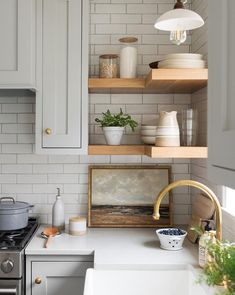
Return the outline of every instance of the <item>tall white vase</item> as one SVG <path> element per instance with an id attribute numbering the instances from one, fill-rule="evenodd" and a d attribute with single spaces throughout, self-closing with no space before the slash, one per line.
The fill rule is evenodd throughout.
<path id="1" fill-rule="evenodd" d="M 180 134 L 179 127 L 177 119 L 177 113 L 176 111 L 168 112 L 163 111 L 161 112 L 160 112 L 157 130 L 156 136 L 156 140 L 155 145 L 160 147 L 163 146 L 180 146 Z"/>

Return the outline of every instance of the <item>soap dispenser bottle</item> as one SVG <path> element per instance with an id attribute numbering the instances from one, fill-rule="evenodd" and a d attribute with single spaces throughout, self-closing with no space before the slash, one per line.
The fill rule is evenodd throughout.
<path id="1" fill-rule="evenodd" d="M 65 228 L 65 217 L 64 206 L 63 202 L 61 198 L 60 192 L 60 188 L 57 188 L 58 194 L 57 192 L 56 200 L 53 206 L 52 213 L 52 226 L 55 227 L 56 227 L 60 230 L 64 230 Z"/>
<path id="2" fill-rule="evenodd" d="M 207 262 L 208 255 L 207 250 L 207 246 L 211 238 L 211 235 L 212 229 L 210 225 L 210 221 L 209 220 L 205 220 L 206 224 L 204 228 L 204 232 L 200 238 L 199 241 L 199 266 L 202 268 L 204 268 Z"/>

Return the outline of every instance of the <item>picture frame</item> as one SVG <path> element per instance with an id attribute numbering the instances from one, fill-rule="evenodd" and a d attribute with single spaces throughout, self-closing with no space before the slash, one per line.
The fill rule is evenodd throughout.
<path id="1" fill-rule="evenodd" d="M 170 193 L 164 198 L 160 208 L 161 219 L 157 221 L 152 218 L 154 202 L 158 194 L 164 187 L 170 183 L 171 173 L 171 166 L 155 165 L 97 165 L 89 167 L 89 185 L 88 208 L 88 227 L 127 227 L 151 228 L 172 226 L 172 195 Z"/>

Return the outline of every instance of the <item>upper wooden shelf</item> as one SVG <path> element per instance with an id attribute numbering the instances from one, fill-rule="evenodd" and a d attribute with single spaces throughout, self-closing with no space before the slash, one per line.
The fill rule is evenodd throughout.
<path id="1" fill-rule="evenodd" d="M 146 93 L 192 93 L 198 90 L 207 86 L 208 76 L 208 69 L 155 69 L 150 71 L 149 75 L 145 78 L 129 79 L 113 78 L 115 79 L 93 78 L 89 78 L 89 88 L 90 92 L 99 92 L 103 90 L 111 89 L 120 90 L 129 90 L 131 91 L 136 90 L 140 90 Z"/>
<path id="2" fill-rule="evenodd" d="M 144 145 L 122 145 L 118 146 L 98 145 L 89 145 L 88 154 L 91 155 L 144 155 L 148 156 L 152 158 L 207 158 L 207 147 L 159 147 Z"/>
<path id="3" fill-rule="evenodd" d="M 144 89 L 145 87 L 145 78 L 128 79 L 116 78 L 111 79 L 103 78 L 90 78 L 89 81 L 89 89 L 113 89 L 117 88 L 128 89 Z"/>

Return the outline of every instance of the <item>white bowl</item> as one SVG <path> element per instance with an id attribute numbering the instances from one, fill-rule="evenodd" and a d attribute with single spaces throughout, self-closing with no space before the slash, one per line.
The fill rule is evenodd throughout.
<path id="1" fill-rule="evenodd" d="M 157 126 L 143 125 L 141 126 L 141 130 L 156 130 L 157 128 Z"/>
<path id="2" fill-rule="evenodd" d="M 141 140 L 144 142 L 142 143 L 154 145 L 155 143 L 156 136 L 155 138 L 155 136 L 153 137 L 147 136 L 143 137 L 142 135 Z"/>
<path id="3" fill-rule="evenodd" d="M 162 228 L 164 229 L 160 229 L 156 230 L 156 233 L 160 241 L 160 247 L 165 250 L 174 251 L 180 250 L 184 247 L 182 247 L 184 240 L 187 235 L 187 232 L 184 230 L 176 228 Z M 183 234 L 181 235 L 177 234 L 169 235 L 162 233 L 165 232 L 172 231 L 172 232 L 176 231 L 177 232 L 178 230 L 182 232 Z"/>
<path id="4" fill-rule="evenodd" d="M 147 136 L 156 137 L 157 130 L 150 130 L 146 129 L 148 130 L 141 130 L 141 135 L 143 136 Z"/>
<path id="5" fill-rule="evenodd" d="M 169 54 L 165 56 L 164 60 L 172 59 L 177 60 L 186 59 L 201 60 L 203 59 L 203 55 L 199 54 L 191 53 L 177 53 L 173 54 Z"/>
<path id="6" fill-rule="evenodd" d="M 206 62 L 202 60 L 165 60 L 160 62 L 159 63 L 159 68 L 166 68 L 164 69 L 171 68 L 176 68 L 174 69 L 181 68 L 205 68 L 206 66 Z"/>

